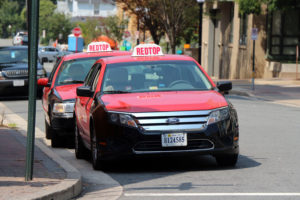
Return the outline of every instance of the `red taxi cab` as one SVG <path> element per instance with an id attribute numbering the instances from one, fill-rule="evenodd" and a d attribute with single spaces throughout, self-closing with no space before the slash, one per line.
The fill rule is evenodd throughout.
<path id="1" fill-rule="evenodd" d="M 74 143 L 74 106 L 76 94 L 76 88 L 82 85 L 87 74 L 95 62 L 99 59 L 105 57 L 125 55 L 131 54 L 129 52 L 121 51 L 112 51 L 108 43 L 104 42 L 94 42 L 88 45 L 87 52 L 72 54 L 64 56 L 57 62 L 48 78 L 43 78 L 38 80 L 38 85 L 44 86 L 42 100 L 42 104 L 45 115 L 45 126 L 46 138 L 51 140 L 52 147 L 60 147 L 67 143 L 66 139 Z"/>
<path id="2" fill-rule="evenodd" d="M 141 155 L 172 155 L 189 154 L 193 155 L 206 154 L 213 155 L 220 166 L 235 166 L 238 159 L 239 149 L 239 131 L 237 114 L 231 103 L 222 95 L 232 89 L 232 82 L 220 82 L 216 85 L 198 63 L 191 57 L 179 55 L 163 55 L 161 48 L 157 45 L 142 44 L 134 48 L 132 56 L 125 56 L 104 58 L 97 61 L 88 74 L 83 86 L 77 88 L 77 96 L 75 106 L 76 123 L 75 128 L 75 153 L 77 158 L 84 158 L 90 151 L 94 169 L 100 169 L 107 160 L 126 156 Z"/>

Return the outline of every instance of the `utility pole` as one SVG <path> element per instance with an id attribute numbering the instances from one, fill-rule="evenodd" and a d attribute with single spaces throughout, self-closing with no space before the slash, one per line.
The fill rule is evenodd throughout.
<path id="1" fill-rule="evenodd" d="M 203 4 L 205 0 L 197 0 L 197 1 L 199 5 L 199 26 L 198 41 L 199 46 L 198 51 L 198 62 L 201 66 L 201 62 L 202 46 L 202 22 L 203 8 Z"/>
<path id="2" fill-rule="evenodd" d="M 28 107 L 28 120 L 27 135 L 26 158 L 26 163 L 25 180 L 28 181 L 32 180 L 33 176 L 33 172 L 34 150 L 35 128 L 36 102 L 37 77 L 37 63 L 38 41 L 38 30 L 39 8 L 39 0 L 28 0 L 27 3 L 28 20 L 29 24 L 28 28 L 29 32 L 29 47 L 28 52 L 29 52 L 28 56 L 29 76 L 29 93 L 28 100 L 29 98 Z"/>

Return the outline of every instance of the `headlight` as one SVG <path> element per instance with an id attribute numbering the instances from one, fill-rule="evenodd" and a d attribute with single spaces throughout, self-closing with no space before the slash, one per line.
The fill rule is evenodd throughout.
<path id="1" fill-rule="evenodd" d="M 110 120 L 114 123 L 116 123 L 127 126 L 136 128 L 138 127 L 136 121 L 129 115 L 125 114 L 113 113 L 109 113 Z"/>
<path id="2" fill-rule="evenodd" d="M 54 103 L 53 109 L 53 113 L 73 113 L 74 109 L 74 107 L 75 103 L 70 102 L 66 102 L 64 103 Z"/>
<path id="3" fill-rule="evenodd" d="M 224 120 L 228 117 L 229 113 L 229 109 L 227 108 L 224 108 L 216 110 L 212 112 L 211 112 L 208 118 L 207 125 L 211 124 Z"/>

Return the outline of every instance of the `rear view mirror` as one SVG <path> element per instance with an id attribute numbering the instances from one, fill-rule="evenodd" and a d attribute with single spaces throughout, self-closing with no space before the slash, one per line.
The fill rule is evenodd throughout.
<path id="1" fill-rule="evenodd" d="M 92 97 L 93 93 L 91 90 L 92 89 L 88 86 L 81 86 L 76 89 L 77 96 L 82 97 Z"/>
<path id="2" fill-rule="evenodd" d="M 52 84 L 47 82 L 49 82 L 49 79 L 47 78 L 41 78 L 39 79 L 38 79 L 37 83 L 39 86 L 50 87 L 51 85 Z"/>
<path id="3" fill-rule="evenodd" d="M 230 81 L 220 81 L 218 82 L 217 83 L 217 88 L 218 88 L 220 92 L 225 92 L 225 93 L 231 90 L 232 88 L 232 82 Z"/>

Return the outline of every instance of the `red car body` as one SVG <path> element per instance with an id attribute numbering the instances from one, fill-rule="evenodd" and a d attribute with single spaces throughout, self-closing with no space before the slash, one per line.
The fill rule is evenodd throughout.
<path id="1" fill-rule="evenodd" d="M 208 154 L 215 155 L 219 163 L 225 165 L 235 165 L 238 153 L 238 127 L 236 111 L 221 93 L 231 89 L 231 83 L 218 83 L 217 87 L 200 65 L 192 57 L 177 55 L 165 55 L 161 56 L 125 56 L 105 58 L 101 59 L 93 66 L 95 77 L 87 80 L 82 87 L 77 88 L 77 95 L 75 106 L 76 123 L 75 138 L 75 151 L 77 158 L 83 158 L 87 150 L 91 150 L 93 167 L 97 169 L 101 167 L 104 160 L 127 155 L 160 154 Z M 161 69 L 178 62 L 182 70 L 187 64 L 199 69 L 203 80 L 209 87 L 203 90 L 193 89 L 182 90 L 177 88 L 188 86 L 188 80 L 178 80 L 173 82 L 168 86 L 162 83 L 158 83 L 154 86 L 150 85 L 146 91 L 133 90 L 129 83 L 124 90 L 114 90 L 105 92 L 105 81 L 114 81 L 109 79 L 110 71 L 135 63 L 140 66 L 147 65 L 144 71 L 152 72 L 158 82 L 162 78 L 160 70 L 156 72 L 156 64 Z M 162 140 L 164 133 L 173 134 L 176 140 L 181 140 L 181 135 L 187 136 L 188 144 L 180 146 L 163 147 Z M 211 115 L 222 111 L 226 111 L 224 119 L 215 122 Z M 200 142 L 197 147 L 191 146 L 194 141 Z M 170 70 L 168 74 L 164 74 L 165 78 L 172 76 Z M 132 82 L 135 75 L 131 74 L 131 78 L 128 82 Z M 126 125 L 119 123 L 125 119 Z M 162 90 L 169 87 L 173 90 Z M 146 78 L 152 77 L 146 73 Z M 180 136 L 176 138 L 176 133 Z"/>
<path id="2" fill-rule="evenodd" d="M 82 85 L 84 79 L 86 74 L 90 69 L 95 61 L 103 57 L 117 56 L 124 55 L 128 55 L 130 52 L 120 51 L 109 51 L 105 52 L 87 52 L 65 55 L 57 62 L 48 78 L 38 79 L 38 85 L 44 86 L 42 100 L 42 104 L 45 115 L 45 121 L 46 137 L 52 140 L 52 146 L 57 147 L 62 146 L 66 138 L 62 137 L 65 136 L 73 140 L 74 130 L 74 123 L 73 112 L 63 113 L 53 113 L 54 104 L 57 104 L 66 102 L 70 102 L 70 105 L 74 104 L 75 99 L 76 95 L 76 88 Z M 73 63 L 83 61 L 91 62 L 91 65 L 85 65 L 85 72 L 82 72 L 81 78 L 82 80 L 67 83 L 62 85 L 58 84 L 57 78 L 60 74 L 65 63 Z M 66 75 L 72 77 L 72 75 L 68 74 Z"/>

